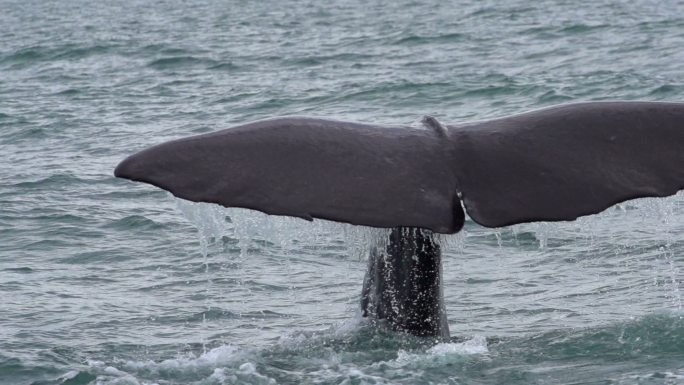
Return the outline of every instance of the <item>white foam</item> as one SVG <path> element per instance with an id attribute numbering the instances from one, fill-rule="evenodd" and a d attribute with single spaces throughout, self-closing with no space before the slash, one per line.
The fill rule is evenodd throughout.
<path id="1" fill-rule="evenodd" d="M 126 372 L 111 366 L 107 366 L 103 361 L 90 360 L 86 362 L 94 371 L 97 375 L 96 382 L 97 385 L 158 385 L 157 383 L 151 382 L 141 382 L 132 375 Z"/>
<path id="2" fill-rule="evenodd" d="M 277 384 L 277 380 L 261 374 L 257 372 L 256 367 L 253 363 L 247 362 L 239 366 L 238 370 L 236 370 L 225 368 L 216 368 L 208 379 L 211 383 L 216 382 L 221 384 L 230 383 L 230 384 L 239 383 L 265 385 L 270 385 Z"/>
<path id="3" fill-rule="evenodd" d="M 156 377 L 161 373 L 168 374 L 193 372 L 197 373 L 206 372 L 206 376 L 210 377 L 217 373 L 215 368 L 235 364 L 241 358 L 235 347 L 226 345 L 218 347 L 198 356 L 191 353 L 184 357 L 164 360 L 160 362 L 155 362 L 151 360 L 143 361 L 125 361 L 118 367 L 108 365 L 101 361 L 88 361 L 88 364 L 98 376 L 97 383 L 104 385 L 153 385 L 157 383 L 144 381 L 136 378 L 136 374 L 143 373 L 147 376 L 151 374 Z M 244 371 L 249 371 L 251 367 L 245 366 Z M 244 363 L 238 371 L 243 370 Z"/>
<path id="4" fill-rule="evenodd" d="M 75 378 L 80 372 L 77 370 L 71 370 L 59 377 L 59 380 L 63 382 Z"/>
<path id="5" fill-rule="evenodd" d="M 338 337 L 342 337 L 348 335 L 369 324 L 369 318 L 363 317 L 362 312 L 358 309 L 353 317 L 331 326 L 329 331 L 333 336 Z"/>
<path id="6" fill-rule="evenodd" d="M 142 370 L 170 372 L 168 371 L 196 371 L 196 370 L 228 365 L 235 362 L 237 349 L 229 344 L 212 349 L 205 353 L 198 356 L 192 353 L 188 354 L 187 356 L 174 359 L 168 359 L 160 362 L 148 361 L 126 361 L 123 367 L 127 370 L 133 370 L 137 371 Z"/>
<path id="7" fill-rule="evenodd" d="M 440 343 L 427 350 L 427 353 L 438 356 L 453 354 L 463 355 L 482 354 L 489 353 L 485 336 L 476 336 L 471 339 L 461 343 Z"/>
<path id="8" fill-rule="evenodd" d="M 648 380 L 659 380 L 663 383 L 670 384 L 679 384 L 684 378 L 684 370 L 677 372 L 667 371 L 644 374 L 635 374 L 624 376 L 628 379 L 632 381 L 636 380 L 638 382 L 645 379 Z"/>
<path id="9" fill-rule="evenodd" d="M 417 366 L 422 368 L 443 366 L 450 363 L 463 361 L 463 358 L 467 356 L 487 354 L 489 352 L 485 336 L 476 336 L 471 339 L 460 343 L 440 343 L 430 348 L 423 353 L 415 353 L 399 350 L 397 358 L 392 362 L 388 362 L 389 366 L 400 367 L 408 366 L 411 367 Z"/>
<path id="10" fill-rule="evenodd" d="M 310 372 L 311 376 L 318 379 L 325 379 L 320 382 L 335 382 L 341 385 L 360 384 L 389 384 L 394 383 L 382 377 L 372 375 L 364 372 L 357 367 L 349 364 L 342 364 L 338 362 L 330 365 L 323 365 L 320 370 Z"/>

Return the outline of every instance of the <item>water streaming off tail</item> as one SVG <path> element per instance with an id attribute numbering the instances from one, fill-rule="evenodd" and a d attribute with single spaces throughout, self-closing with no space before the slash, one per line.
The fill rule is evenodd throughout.
<path id="1" fill-rule="evenodd" d="M 659 311 L 682 313 L 682 287 L 684 276 L 684 192 L 672 197 L 640 199 L 624 202 L 599 214 L 580 218 L 571 222 L 550 222 L 523 224 L 497 229 L 485 229 L 468 220 L 464 229 L 455 242 L 448 236 L 444 250 L 445 290 L 452 329 L 475 333 L 489 331 L 502 320 L 513 323 L 522 316 L 529 322 L 528 328 L 516 332 L 532 332 L 541 328 L 583 327 L 612 322 L 617 319 L 628 319 Z M 498 298 L 508 304 L 492 310 L 493 298 Z M 506 333 L 511 330 L 502 330 L 498 333 Z"/>
<path id="2" fill-rule="evenodd" d="M 244 258 L 249 252 L 251 247 L 267 242 L 285 254 L 296 251 L 303 245 L 324 247 L 334 245 L 345 249 L 348 255 L 358 258 L 365 258 L 370 248 L 384 245 L 389 230 L 347 224 L 317 219 L 311 222 L 297 218 L 269 215 L 253 210 L 237 208 L 226 208 L 213 204 L 191 202 L 175 198 L 176 206 L 183 214 L 198 230 L 202 256 L 207 256 L 212 246 L 216 246 L 226 237 L 236 240 L 240 250 L 240 256 Z"/>
<path id="3" fill-rule="evenodd" d="M 666 286 L 669 290 L 670 306 L 681 310 L 681 262 L 684 246 L 681 236 L 684 232 L 684 193 L 663 199 L 640 199 L 622 203 L 599 214 L 580 218 L 571 222 L 549 222 L 522 224 L 500 229 L 488 229 L 475 225 L 469 220 L 463 232 L 452 235 L 439 235 L 437 239 L 446 253 L 459 258 L 470 249 L 478 249 L 491 243 L 493 256 L 512 253 L 522 257 L 527 264 L 544 263 L 544 259 L 565 258 L 574 261 L 574 268 L 589 269 L 595 264 L 607 260 L 623 265 L 642 264 L 651 276 L 655 286 Z M 216 205 L 190 202 L 176 199 L 177 207 L 198 229 L 200 250 L 206 261 L 213 250 L 219 254 L 223 243 L 232 241 L 239 250 L 239 254 L 233 257 L 238 264 L 252 252 L 273 254 L 286 260 L 300 256 L 304 250 L 322 252 L 333 250 L 348 260 L 365 260 L 371 247 L 384 247 L 389 230 L 364 227 L 321 220 L 310 222 L 295 218 L 268 215 L 252 210 L 233 208 L 228 209 Z M 484 259 L 491 256 L 478 251 Z"/>
<path id="4" fill-rule="evenodd" d="M 291 313 L 306 318 L 311 312 L 309 307 L 316 306 L 316 301 L 326 302 L 325 293 L 340 298 L 346 303 L 345 318 L 349 323 L 358 308 L 358 298 L 361 288 L 361 277 L 347 278 L 349 287 L 331 287 L 327 274 L 354 274 L 358 277 L 364 268 L 369 250 L 374 247 L 383 247 L 387 239 L 388 230 L 357 226 L 320 220 L 309 222 L 301 219 L 279 216 L 271 216 L 257 211 L 237 208 L 225 208 L 214 204 L 198 203 L 175 199 L 176 207 L 198 230 L 199 246 L 205 266 L 205 292 L 230 290 L 214 296 L 206 295 L 205 313 L 230 301 L 241 315 L 254 313 L 254 298 L 263 297 L 262 287 L 277 291 L 284 290 L 283 299 L 290 304 L 286 314 L 276 313 L 287 319 Z M 238 286 L 228 289 L 216 285 L 212 282 L 226 276 L 235 277 Z M 205 322 L 203 326 L 205 341 L 214 331 Z M 228 266 L 218 273 L 210 274 L 210 266 Z M 309 273 L 302 278 L 303 270 Z"/>

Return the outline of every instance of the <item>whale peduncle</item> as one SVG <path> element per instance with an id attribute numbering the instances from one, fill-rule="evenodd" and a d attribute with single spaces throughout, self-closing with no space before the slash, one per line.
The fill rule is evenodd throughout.
<path id="1" fill-rule="evenodd" d="M 435 241 L 432 231 L 414 227 L 396 227 L 391 230 L 388 244 L 384 250 L 373 249 L 370 254 L 368 268 L 364 281 L 361 299 L 362 316 L 370 318 L 395 330 L 418 336 L 449 338 L 449 332 L 441 284 L 441 258 L 440 245 Z"/>

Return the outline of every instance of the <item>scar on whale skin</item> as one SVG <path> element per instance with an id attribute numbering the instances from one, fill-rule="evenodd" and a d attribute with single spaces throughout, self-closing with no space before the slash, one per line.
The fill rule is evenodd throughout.
<path id="1" fill-rule="evenodd" d="M 371 253 L 362 296 L 362 308 L 365 315 L 382 320 L 391 328 L 422 336 L 448 336 L 441 286 L 441 255 L 432 233 L 457 233 L 463 226 L 466 212 L 477 223 L 490 228 L 535 221 L 565 221 L 600 212 L 619 202 L 640 197 L 665 197 L 684 189 L 684 103 L 619 101 L 567 104 L 496 119 L 445 126 L 430 116 L 423 119 L 424 128 L 376 125 L 303 117 L 274 118 L 159 144 L 129 156 L 116 167 L 115 176 L 154 185 L 186 200 L 253 209 L 269 214 L 286 215 L 311 220 L 315 218 L 392 229 L 387 249 Z"/>

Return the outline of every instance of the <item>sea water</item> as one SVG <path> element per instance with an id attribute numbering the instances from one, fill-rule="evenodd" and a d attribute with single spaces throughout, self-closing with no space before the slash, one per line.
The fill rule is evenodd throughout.
<path id="1" fill-rule="evenodd" d="M 448 124 L 490 118 L 566 102 L 614 99 L 683 101 L 684 93 L 684 4 L 678 1 L 404 1 L 289 1 L 269 2 L 186 0 L 84 2 L 80 1 L 0 0 L 0 384 L 666 384 L 684 383 L 684 195 L 622 203 L 601 214 L 566 223 L 528 224 L 489 230 L 468 221 L 462 234 L 442 238 L 445 296 L 452 337 L 448 342 L 417 338 L 370 327 L 357 315 L 367 249 L 382 241 L 383 231 L 324 222 L 270 217 L 255 212 L 180 201 L 153 187 L 114 178 L 111 171 L 122 158 L 152 144 L 272 116 L 305 115 L 387 124 L 415 124 L 427 113 Z"/>

